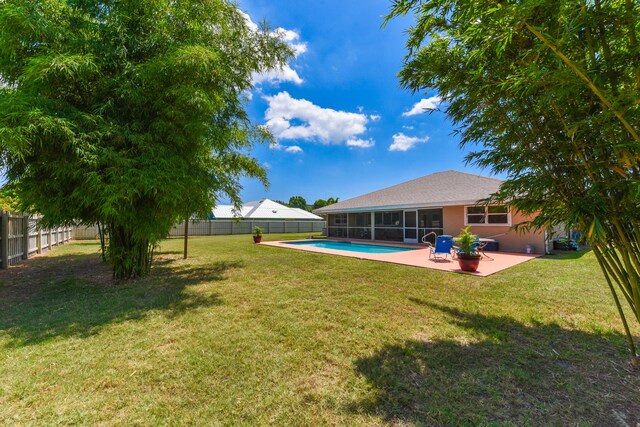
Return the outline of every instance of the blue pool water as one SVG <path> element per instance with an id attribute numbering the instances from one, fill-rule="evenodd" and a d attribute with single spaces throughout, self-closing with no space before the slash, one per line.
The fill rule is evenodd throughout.
<path id="1" fill-rule="evenodd" d="M 388 246 L 369 244 L 364 244 L 339 241 L 317 240 L 306 241 L 284 242 L 287 244 L 299 246 L 308 246 L 320 248 L 366 253 L 376 253 L 378 254 L 411 251 L 419 248 L 413 248 L 393 246 Z"/>

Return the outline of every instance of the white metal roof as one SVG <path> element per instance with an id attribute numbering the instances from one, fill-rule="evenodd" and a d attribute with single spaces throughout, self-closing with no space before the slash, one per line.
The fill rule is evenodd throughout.
<path id="1" fill-rule="evenodd" d="M 239 212 L 233 212 L 233 205 L 220 205 L 211 210 L 215 219 L 233 219 L 237 218 L 248 219 L 271 219 L 276 220 L 280 219 L 295 220 L 322 220 L 323 218 L 319 216 L 298 208 L 291 208 L 275 202 L 269 199 L 263 199 L 261 200 L 248 202 L 244 204 Z"/>

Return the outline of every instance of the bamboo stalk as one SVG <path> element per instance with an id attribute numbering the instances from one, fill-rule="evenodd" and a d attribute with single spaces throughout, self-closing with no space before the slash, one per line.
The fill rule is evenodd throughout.
<path id="1" fill-rule="evenodd" d="M 609 276 L 606 272 L 606 268 L 602 268 L 605 273 L 605 278 L 611 292 L 624 328 L 629 347 L 632 357 L 638 357 L 638 355 L 633 339 L 627 320 L 614 287 Z M 595 248 L 594 247 L 594 251 L 599 264 L 603 267 L 601 255 L 599 249 Z"/>
<path id="2" fill-rule="evenodd" d="M 583 72 L 565 55 L 561 52 L 559 48 L 552 43 L 539 31 L 525 21 L 524 23 L 525 27 L 560 58 L 579 78 L 585 82 L 592 91 L 601 101 L 606 107 L 612 111 L 625 128 L 636 141 L 640 142 L 640 136 L 629 123 L 620 112 L 615 109 L 612 102 L 607 98 L 603 91 L 599 89 L 593 81 Z"/>
<path id="3" fill-rule="evenodd" d="M 602 256 L 604 261 L 601 265 L 607 269 L 605 273 L 609 273 L 613 277 L 617 284 L 621 289 L 623 295 L 627 301 L 630 306 L 633 306 L 633 303 L 631 295 L 631 289 L 627 289 L 624 280 L 624 273 L 617 268 L 612 262 L 613 260 L 611 255 L 609 251 L 602 251 L 597 245 L 593 245 L 594 250 L 597 248 L 600 252 Z"/>

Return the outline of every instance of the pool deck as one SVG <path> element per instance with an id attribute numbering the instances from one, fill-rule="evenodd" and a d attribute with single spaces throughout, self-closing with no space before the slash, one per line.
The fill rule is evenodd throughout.
<path id="1" fill-rule="evenodd" d="M 429 259 L 429 250 L 423 246 L 398 243 L 388 244 L 375 242 L 375 245 L 410 247 L 419 248 L 416 250 L 382 254 L 356 252 L 313 247 L 302 245 L 286 245 L 293 241 L 281 241 L 263 242 L 259 245 L 268 246 L 342 256 L 419 267 L 472 275 L 480 277 L 485 277 L 519 264 L 526 262 L 541 256 L 537 254 L 529 254 L 498 252 L 490 252 L 486 253 L 494 260 L 482 258 L 477 272 L 467 272 L 460 270 L 457 260 L 453 260 L 449 257 L 445 260 L 437 260 Z M 369 241 L 361 241 L 353 240 L 354 243 L 372 243 Z"/>

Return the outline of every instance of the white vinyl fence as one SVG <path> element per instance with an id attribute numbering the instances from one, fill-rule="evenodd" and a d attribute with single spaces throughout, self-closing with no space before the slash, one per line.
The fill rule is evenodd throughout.
<path id="1" fill-rule="evenodd" d="M 35 254 L 39 254 L 59 245 L 69 241 L 72 237 L 72 233 L 73 229 L 69 227 L 43 230 L 38 227 L 39 217 L 16 213 L 3 211 L 0 224 L 0 265 L 2 269 L 6 269 L 10 265 L 14 264 L 21 260 L 25 260 Z"/>
<path id="2" fill-rule="evenodd" d="M 291 220 L 269 221 L 254 221 L 244 220 L 240 221 L 230 220 L 192 220 L 189 224 L 189 228 L 188 232 L 190 236 L 230 235 L 239 234 L 252 234 L 254 227 L 259 227 L 263 229 L 263 233 L 267 234 L 276 233 L 294 233 L 321 232 L 325 226 L 325 221 L 295 221 Z M 95 239 L 99 239 L 98 229 L 96 225 L 91 227 L 79 227 L 74 230 L 74 239 L 80 240 Z M 170 230 L 169 237 L 184 236 L 184 222 L 176 225 Z"/>

